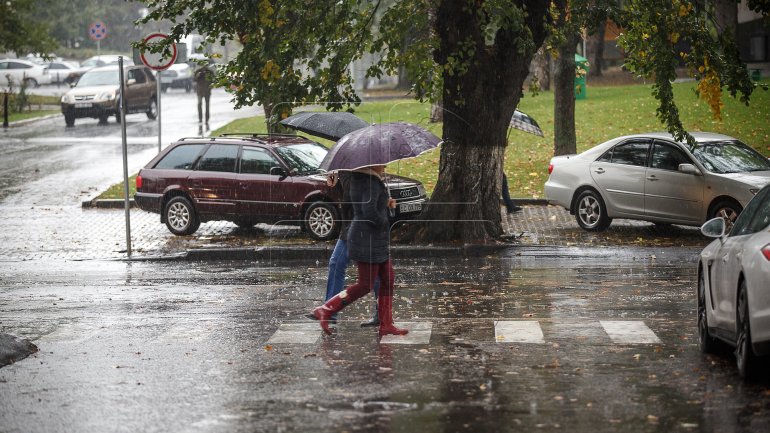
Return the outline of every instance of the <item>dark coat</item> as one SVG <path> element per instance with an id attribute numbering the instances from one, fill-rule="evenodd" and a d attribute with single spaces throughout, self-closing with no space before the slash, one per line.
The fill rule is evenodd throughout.
<path id="1" fill-rule="evenodd" d="M 339 180 L 334 188 L 341 199 L 340 205 L 341 209 L 341 228 L 339 238 L 344 241 L 347 241 L 347 234 L 354 215 L 353 211 L 352 202 L 350 196 L 350 172 L 341 172 L 338 174 Z"/>
<path id="2" fill-rule="evenodd" d="M 350 199 L 352 204 L 354 216 L 348 232 L 347 242 L 349 255 L 349 259 L 357 262 L 374 263 L 381 263 L 389 260 L 389 238 L 390 224 L 387 204 L 389 196 L 385 185 L 378 177 L 365 173 L 353 172 L 350 177 Z"/>

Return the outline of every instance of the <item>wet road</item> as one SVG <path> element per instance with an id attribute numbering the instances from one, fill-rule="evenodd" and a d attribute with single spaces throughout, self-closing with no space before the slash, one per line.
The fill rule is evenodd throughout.
<path id="1" fill-rule="evenodd" d="M 581 250 L 515 248 L 496 256 L 472 259 L 398 259 L 395 318 L 412 329 L 411 339 L 379 344 L 374 330 L 360 328 L 357 322 L 369 316 L 372 300 L 366 297 L 343 312 L 336 336 L 327 337 L 301 316 L 318 302 L 326 279 L 324 262 L 50 262 L 43 266 L 29 261 L 0 269 L 0 329 L 32 340 L 41 348 L 38 354 L 0 370 L 0 432 L 80 431 L 288 432 L 297 431 L 513 432 L 517 431 L 624 432 L 764 432 L 770 427 L 770 389 L 766 380 L 744 385 L 738 377 L 729 354 L 702 356 L 695 337 L 694 267 L 696 248 L 670 248 L 664 251 L 641 248 Z"/>

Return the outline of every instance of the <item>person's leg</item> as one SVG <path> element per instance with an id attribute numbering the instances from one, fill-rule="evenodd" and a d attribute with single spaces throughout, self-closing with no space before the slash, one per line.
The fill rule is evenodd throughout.
<path id="1" fill-rule="evenodd" d="M 514 213 L 522 209 L 514 203 L 510 197 L 508 188 L 507 177 L 503 173 L 502 182 L 502 197 L 508 213 Z"/>
<path id="2" fill-rule="evenodd" d="M 328 322 L 331 316 L 343 309 L 346 306 L 363 296 L 371 290 L 378 271 L 378 265 L 366 263 L 358 262 L 358 279 L 356 283 L 346 288 L 326 302 L 325 304 L 314 309 L 312 313 L 320 322 L 321 327 L 327 334 L 331 333 L 328 327 Z"/>
<path id="3" fill-rule="evenodd" d="M 329 270 L 325 297 L 325 301 L 327 301 L 339 293 L 343 289 L 345 280 L 346 270 L 349 262 L 347 245 L 345 240 L 338 239 L 329 261 Z M 336 321 L 337 317 L 335 314 L 330 317 L 330 321 Z"/>
<path id="4" fill-rule="evenodd" d="M 366 321 L 360 323 L 360 326 L 365 327 L 378 326 L 380 322 L 379 323 L 378 303 L 380 280 L 379 275 L 375 281 L 374 286 L 372 291 L 375 299 L 373 317 Z"/>
<path id="5" fill-rule="evenodd" d="M 210 93 L 205 96 L 205 123 L 207 124 L 209 123 L 210 113 L 209 109 L 210 107 Z"/>
<path id="6" fill-rule="evenodd" d="M 202 123 L 203 116 L 202 109 L 202 102 L 203 96 L 199 95 L 197 97 L 197 105 L 198 113 L 199 123 Z"/>
<path id="7" fill-rule="evenodd" d="M 378 299 L 379 329 L 379 335 L 381 336 L 390 334 L 395 335 L 405 335 L 410 331 L 395 327 L 392 318 L 392 301 L 394 280 L 394 276 L 391 261 L 389 260 L 380 265 L 378 270 L 380 279 L 380 291 Z"/>

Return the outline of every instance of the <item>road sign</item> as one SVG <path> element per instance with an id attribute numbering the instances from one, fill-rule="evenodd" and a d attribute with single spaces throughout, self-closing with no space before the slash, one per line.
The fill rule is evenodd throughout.
<path id="1" fill-rule="evenodd" d="M 156 53 L 152 53 L 146 50 L 142 51 L 140 56 L 142 63 L 153 70 L 160 71 L 167 69 L 175 63 L 178 53 L 176 43 L 170 45 L 171 51 L 171 56 L 165 56 L 163 52 Z M 144 38 L 144 42 L 149 45 L 156 44 L 163 41 L 168 38 L 168 35 L 160 33 L 153 33 Z"/>
<path id="2" fill-rule="evenodd" d="M 99 41 L 105 38 L 108 33 L 106 25 L 101 21 L 95 21 L 89 26 L 88 33 L 90 38 L 95 41 Z"/>

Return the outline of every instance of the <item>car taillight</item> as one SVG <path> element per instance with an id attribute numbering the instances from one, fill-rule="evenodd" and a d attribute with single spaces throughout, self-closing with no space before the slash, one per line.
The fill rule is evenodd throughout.
<path id="1" fill-rule="evenodd" d="M 143 180 L 141 176 L 142 175 L 137 175 L 136 178 L 136 189 L 138 190 L 142 188 Z"/>
<path id="2" fill-rule="evenodd" d="M 761 251 L 762 253 L 766 260 L 770 261 L 770 244 L 766 245 L 761 249 Z"/>
<path id="3" fill-rule="evenodd" d="M 553 163 L 549 163 L 548 169 L 548 173 L 549 175 L 552 174 L 554 167 Z"/>

